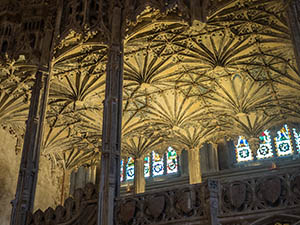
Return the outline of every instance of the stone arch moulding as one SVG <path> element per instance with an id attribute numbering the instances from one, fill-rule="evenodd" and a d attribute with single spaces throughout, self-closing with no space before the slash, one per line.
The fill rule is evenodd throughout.
<path id="1" fill-rule="evenodd" d="M 278 222 L 278 223 L 296 225 L 300 225 L 300 216 L 293 215 L 287 214 L 276 214 L 274 215 L 268 216 L 261 218 L 257 220 L 252 223 L 249 224 L 252 225 L 272 225 Z"/>

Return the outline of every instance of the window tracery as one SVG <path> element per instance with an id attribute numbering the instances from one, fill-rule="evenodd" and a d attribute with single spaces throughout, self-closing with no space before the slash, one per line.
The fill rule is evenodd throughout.
<path id="1" fill-rule="evenodd" d="M 276 157 L 290 156 L 294 154 L 293 143 L 293 139 L 297 149 L 296 153 L 300 153 L 300 132 L 297 132 L 296 128 L 291 129 L 292 134 L 286 123 L 284 124 L 281 129 L 276 131 L 276 135 L 272 136 L 269 130 L 264 130 L 259 138 L 260 142 L 255 158 L 252 150 L 251 150 L 248 142 L 246 138 L 242 136 L 239 136 L 237 145 L 235 147 L 236 157 L 236 161 L 239 163 L 244 162 L 251 161 L 255 159 L 260 160 Z"/>
<path id="2" fill-rule="evenodd" d="M 129 157 L 128 160 L 128 161 L 126 165 L 126 179 L 127 181 L 135 179 L 134 178 L 134 161 L 133 157 Z"/>
<path id="3" fill-rule="evenodd" d="M 167 174 L 176 173 L 178 172 L 178 161 L 177 154 L 175 150 L 171 148 L 169 148 L 167 154 Z"/>
<path id="4" fill-rule="evenodd" d="M 279 132 L 278 130 L 277 133 L 277 137 L 274 138 L 276 144 L 276 148 L 278 156 L 282 156 L 289 155 L 293 153 L 293 150 L 291 140 L 291 135 L 289 130 L 287 126 L 288 125 L 284 125 Z"/>
<path id="5" fill-rule="evenodd" d="M 178 156 L 175 150 L 171 147 L 169 147 L 167 151 L 162 155 L 160 155 L 156 152 L 154 151 L 152 152 L 144 158 L 144 176 L 145 178 L 154 177 L 172 174 L 175 174 L 179 172 L 179 169 Z M 120 174 L 121 172 L 120 178 L 121 182 L 126 181 L 130 181 L 134 179 L 134 160 L 132 157 L 128 157 L 128 160 L 125 166 L 124 161 L 123 159 L 121 162 L 121 167 Z"/>
<path id="6" fill-rule="evenodd" d="M 257 153 L 257 159 L 264 159 L 273 157 L 273 152 L 271 140 L 270 131 L 266 130 L 265 131 L 264 130 L 259 138 L 260 140 L 260 145 L 258 150 Z"/>
<path id="7" fill-rule="evenodd" d="M 147 155 L 144 159 L 144 177 L 146 178 L 150 177 L 150 157 L 148 156 Z"/>
<path id="8" fill-rule="evenodd" d="M 158 153 L 154 152 L 152 152 L 152 163 L 153 161 L 152 171 L 153 177 L 161 175 L 165 174 L 164 173 L 164 161 L 163 157 L 161 157 Z"/>
<path id="9" fill-rule="evenodd" d="M 238 162 L 243 162 L 248 161 L 253 159 L 252 152 L 251 152 L 249 144 L 247 140 L 242 136 L 240 136 L 238 140 L 238 143 L 236 147 L 236 158 Z"/>

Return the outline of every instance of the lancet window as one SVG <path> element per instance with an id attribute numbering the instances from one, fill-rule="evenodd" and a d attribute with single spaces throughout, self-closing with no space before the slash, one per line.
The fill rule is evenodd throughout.
<path id="1" fill-rule="evenodd" d="M 237 145 L 235 147 L 236 157 L 236 161 L 239 163 L 255 160 L 261 160 L 275 157 L 279 157 L 290 156 L 296 153 L 300 153 L 300 130 L 295 128 L 291 130 L 285 123 L 281 129 L 277 130 L 275 135 L 271 136 L 271 132 L 268 130 L 263 131 L 259 138 L 259 147 L 256 152 L 256 156 L 254 156 L 254 152 L 250 148 L 248 141 L 245 137 L 241 136 L 239 137 Z M 297 150 L 294 152 L 294 148 Z"/>
<path id="2" fill-rule="evenodd" d="M 176 152 L 172 147 L 169 147 L 167 151 L 162 155 L 161 155 L 154 151 L 144 158 L 144 176 L 145 178 L 162 176 L 165 175 L 175 174 L 179 172 L 178 168 L 179 166 L 178 161 L 179 157 Z M 121 182 L 124 181 L 130 181 L 134 179 L 134 160 L 132 157 L 128 157 L 127 161 L 126 163 L 123 159 L 121 162 L 121 171 L 120 169 L 121 177 L 120 175 Z"/>
<path id="3" fill-rule="evenodd" d="M 259 159 L 264 159 L 273 157 L 273 155 L 272 142 L 270 132 L 268 130 L 264 130 L 266 131 L 263 131 L 260 137 L 259 136 L 260 142 L 259 149 L 257 150 L 257 154 L 256 158 Z"/>

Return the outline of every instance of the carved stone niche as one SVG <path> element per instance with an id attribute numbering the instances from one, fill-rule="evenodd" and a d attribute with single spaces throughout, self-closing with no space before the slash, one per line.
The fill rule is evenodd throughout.
<path id="1" fill-rule="evenodd" d="M 84 33 L 85 28 L 88 28 L 90 30 L 101 28 L 103 29 L 104 21 L 104 16 L 108 17 L 107 12 L 105 12 L 109 10 L 107 6 L 106 11 L 102 8 L 106 7 L 105 1 L 97 0 L 72 0 L 68 1 L 64 1 L 62 6 L 62 13 L 60 31 L 62 37 L 66 36 L 69 31 L 72 30 L 76 31 L 78 33 Z"/>
<path id="2" fill-rule="evenodd" d="M 157 194 L 159 195 L 152 195 L 147 196 L 146 204 L 146 208 L 145 212 L 150 218 L 150 220 L 154 222 L 155 221 L 161 220 L 166 209 L 167 204 L 167 200 L 165 195 L 161 194 L 162 195 Z"/>
<path id="3" fill-rule="evenodd" d="M 246 182 L 241 182 L 237 181 L 226 185 L 223 189 L 222 194 L 222 199 L 221 203 L 222 209 L 226 211 L 227 212 L 240 212 L 244 211 L 247 207 L 247 203 L 248 203 L 252 201 L 252 196 L 253 194 L 250 187 Z"/>
<path id="4" fill-rule="evenodd" d="M 284 182 L 280 177 L 272 176 L 273 177 L 268 177 L 264 179 L 260 180 L 260 181 L 257 187 L 257 191 L 256 192 L 259 198 L 270 206 L 275 207 L 279 206 L 281 203 L 281 198 L 283 198 L 286 193 L 286 188 L 284 184 Z"/>
<path id="5" fill-rule="evenodd" d="M 15 42 L 15 35 L 16 31 L 19 26 L 20 22 L 20 18 L 21 18 L 18 4 L 17 4 L 13 2 L 8 2 L 7 4 L 3 3 L 0 7 L 0 55 L 2 55 L 6 54 L 11 55 L 13 51 Z"/>
<path id="6" fill-rule="evenodd" d="M 194 212 L 193 213 L 195 206 L 196 199 L 196 195 L 195 191 L 188 189 L 184 189 L 178 191 L 175 196 L 175 208 L 178 214 L 182 216 L 192 216 Z"/>
<path id="7" fill-rule="evenodd" d="M 300 175 L 295 175 L 297 176 L 292 177 L 291 184 L 291 190 L 294 194 L 300 198 Z"/>
<path id="8" fill-rule="evenodd" d="M 126 200 L 121 200 L 117 201 L 117 204 L 115 210 L 116 214 L 115 219 L 116 217 L 116 224 L 121 225 L 128 225 L 133 224 L 135 216 L 136 216 L 138 210 L 137 208 L 137 204 L 136 200 L 132 199 L 127 200 L 125 199 Z"/>
<path id="9" fill-rule="evenodd" d="M 45 2 L 38 4 L 32 2 L 30 5 L 30 3 L 26 4 L 22 10 L 22 18 L 21 25 L 18 31 L 19 33 L 16 39 L 16 46 L 15 53 L 16 57 L 20 55 L 24 55 L 27 61 L 34 64 L 44 63 L 44 64 L 48 63 L 50 51 L 50 47 L 52 39 L 52 32 L 54 28 L 54 23 L 53 18 L 55 18 L 55 13 L 53 9 L 53 2 L 51 2 L 51 5 Z"/>

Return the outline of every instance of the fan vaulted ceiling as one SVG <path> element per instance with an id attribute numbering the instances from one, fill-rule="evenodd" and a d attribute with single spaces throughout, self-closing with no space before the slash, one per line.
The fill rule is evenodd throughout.
<path id="1" fill-rule="evenodd" d="M 205 23 L 196 23 L 191 26 L 180 18 L 176 8 L 163 14 L 149 6 L 139 16 L 136 23 L 129 25 L 124 44 L 124 70 L 122 152 L 123 156 L 143 157 L 152 150 L 163 151 L 171 144 L 176 150 L 200 148 L 204 142 L 216 142 L 222 138 L 236 138 L 239 134 L 255 140 L 264 129 L 283 122 L 297 121 L 299 117 L 299 98 L 300 78 L 297 70 L 285 12 L 285 5 L 280 1 L 263 1 L 233 1 L 212 12 Z M 64 39 L 66 44 L 57 47 L 54 63 L 54 72 L 51 82 L 49 103 L 43 148 L 43 153 L 51 158 L 55 164 L 60 163 L 68 170 L 85 163 L 91 164 L 98 160 L 101 147 L 103 102 L 105 93 L 105 68 L 107 60 L 107 47 L 96 42 L 94 38 L 79 41 L 74 32 Z M 30 68 L 7 65 L 1 72 L 0 120 L 2 124 L 10 123 L 13 129 L 19 128 L 19 121 L 25 121 L 28 104 L 23 103 L 25 96 L 14 90 L 19 89 L 27 93 L 33 79 L 25 78 Z M 17 79 L 12 87 L 10 79 Z"/>

